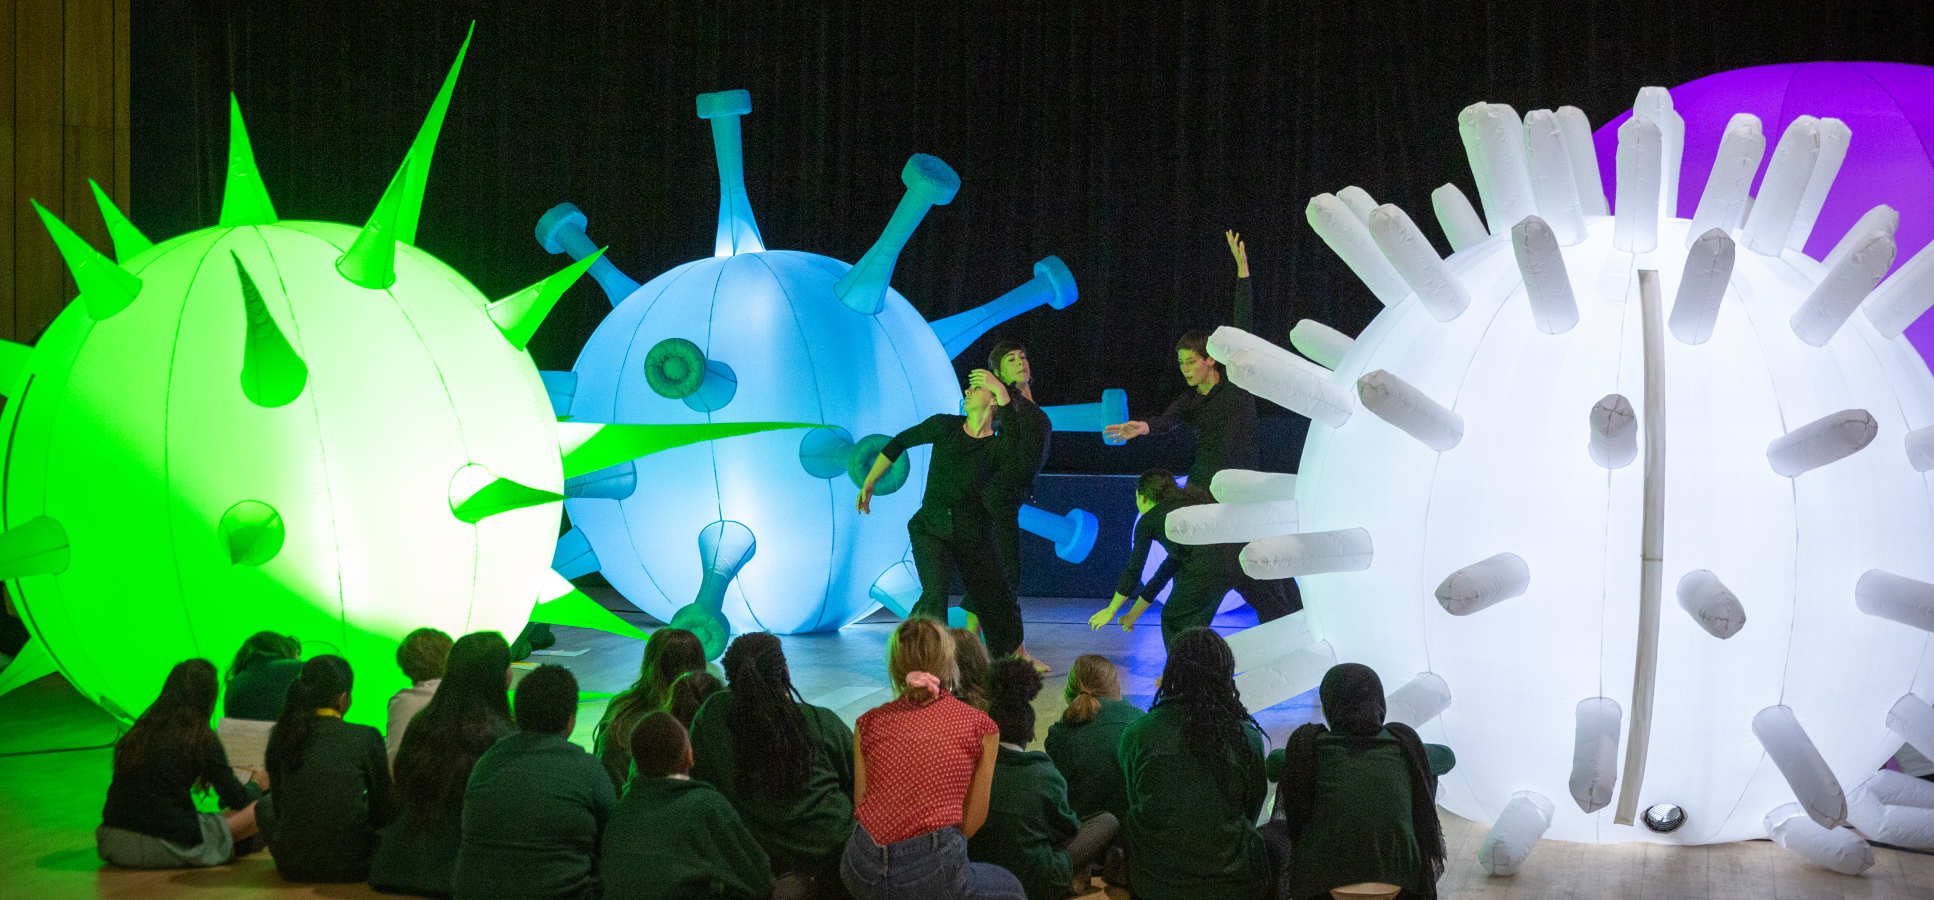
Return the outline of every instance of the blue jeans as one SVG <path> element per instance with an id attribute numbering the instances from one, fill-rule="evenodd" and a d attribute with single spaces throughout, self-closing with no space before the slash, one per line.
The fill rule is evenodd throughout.
<path id="1" fill-rule="evenodd" d="M 939 900 L 944 897 L 965 900 L 1027 900 L 1023 889 L 1017 878 L 999 865 L 968 862 L 966 841 L 958 828 L 950 826 L 884 846 L 877 844 L 863 826 L 856 827 L 841 858 L 841 879 L 855 900 Z"/>

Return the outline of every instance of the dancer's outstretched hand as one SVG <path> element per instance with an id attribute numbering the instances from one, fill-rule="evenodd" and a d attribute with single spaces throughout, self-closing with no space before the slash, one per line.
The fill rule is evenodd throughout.
<path id="1" fill-rule="evenodd" d="M 1091 616 L 1088 621 L 1091 630 L 1097 630 L 1108 625 L 1114 618 L 1119 609 L 1119 603 L 1112 603 Z"/>
<path id="2" fill-rule="evenodd" d="M 870 514 L 870 500 L 874 492 L 874 485 L 870 482 L 863 486 L 857 498 L 856 504 L 857 512 L 861 514 Z"/>
<path id="3" fill-rule="evenodd" d="M 1106 426 L 1103 431 L 1105 438 L 1113 441 L 1124 442 L 1130 439 L 1148 434 L 1150 429 L 1146 422 L 1132 420 L 1127 422 Z"/>
<path id="4" fill-rule="evenodd" d="M 1246 246 L 1239 233 L 1228 229 L 1225 234 L 1230 250 L 1236 261 L 1238 278 L 1245 278 L 1249 276 L 1246 254 Z"/>
<path id="5" fill-rule="evenodd" d="M 1147 608 L 1148 604 L 1144 602 L 1138 602 L 1135 607 L 1122 617 L 1120 622 L 1122 630 L 1126 633 L 1132 633 L 1134 627 L 1140 616 Z"/>

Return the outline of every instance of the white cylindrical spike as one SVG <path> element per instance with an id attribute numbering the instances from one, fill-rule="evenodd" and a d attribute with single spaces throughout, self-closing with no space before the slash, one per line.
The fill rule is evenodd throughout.
<path id="1" fill-rule="evenodd" d="M 1289 335 L 1293 348 L 1321 366 L 1334 371 L 1354 344 L 1354 340 L 1336 329 L 1310 319 L 1298 320 Z"/>
<path id="2" fill-rule="evenodd" d="M 1263 502 L 1237 503 L 1224 502 L 1197 504 L 1173 510 L 1166 519 L 1165 532 L 1169 540 L 1188 545 L 1242 543 L 1295 531 L 1298 527 L 1298 505 L 1294 499 Z"/>
<path id="3" fill-rule="evenodd" d="M 1360 571 L 1369 567 L 1373 560 L 1373 547 L 1370 533 L 1361 527 L 1337 530 L 1280 535 L 1251 542 L 1240 551 L 1239 561 L 1245 574 L 1260 580 L 1270 580 L 1326 573 Z"/>
<path id="4" fill-rule="evenodd" d="M 1867 446 L 1877 434 L 1878 424 L 1865 409 L 1847 409 L 1830 414 L 1793 430 L 1769 443 L 1767 453 L 1769 464 L 1779 474 L 1792 477 L 1849 456 Z"/>
<path id="5" fill-rule="evenodd" d="M 1306 208 L 1306 218 L 1312 228 L 1325 243 L 1371 291 L 1384 306 L 1393 306 L 1410 294 L 1410 287 L 1377 246 L 1364 222 L 1356 217 L 1342 200 L 1331 194 L 1319 194 L 1311 199 Z"/>
<path id="6" fill-rule="evenodd" d="M 1789 323 L 1796 336 L 1812 346 L 1824 346 L 1872 291 L 1894 260 L 1895 246 L 1892 236 L 1883 230 L 1875 229 L 1864 234 L 1827 274 L 1790 318 Z"/>
<path id="7" fill-rule="evenodd" d="M 1798 202 L 1786 240 L 1786 247 L 1800 251 L 1807 242 L 1838 172 L 1847 155 L 1851 139 L 1851 130 L 1843 121 L 1831 117 L 1819 119 L 1820 148 L 1805 189 Z"/>
<path id="8" fill-rule="evenodd" d="M 1934 707 L 1913 693 L 1908 693 L 1899 698 L 1891 707 L 1886 718 L 1887 728 L 1924 756 L 1934 759 Z"/>
<path id="9" fill-rule="evenodd" d="M 1459 130 L 1476 183 L 1486 220 L 1494 235 L 1537 211 L 1525 162 L 1523 123 L 1510 105 L 1480 102 L 1467 107 L 1458 114 Z"/>
<path id="10" fill-rule="evenodd" d="M 1690 572 L 1681 578 L 1677 586 L 1678 603 L 1704 631 L 1717 638 L 1726 639 L 1738 633 L 1746 623 L 1746 614 L 1740 601 L 1711 571 L 1702 569 Z"/>
<path id="11" fill-rule="evenodd" d="M 1870 846 L 1851 830 L 1837 827 L 1822 827 L 1811 820 L 1801 804 L 1789 803 L 1775 809 L 1765 816 L 1764 823 L 1769 836 L 1778 844 L 1820 866 L 1848 875 L 1857 875 L 1872 867 L 1875 860 Z"/>
<path id="12" fill-rule="evenodd" d="M 1440 322 L 1452 321 L 1468 307 L 1470 299 L 1466 290 L 1407 214 L 1393 204 L 1383 204 L 1370 215 L 1369 230 L 1377 246 L 1415 292 L 1427 311 Z"/>
<path id="13" fill-rule="evenodd" d="M 1452 701 L 1450 689 L 1442 677 L 1432 672 L 1422 672 L 1388 695 L 1386 702 L 1386 722 L 1399 722 L 1417 728 L 1434 718 L 1448 708 Z"/>
<path id="14" fill-rule="evenodd" d="M 1867 211 L 1847 231 L 1823 260 L 1823 264 L 1830 269 L 1859 245 L 1868 233 L 1879 230 L 1891 237 L 1896 236 L 1900 220 L 1899 213 L 1887 204 L 1879 204 Z"/>
<path id="15" fill-rule="evenodd" d="M 1872 569 L 1863 574 L 1856 584 L 1855 591 L 1856 606 L 1864 613 L 1934 633 L 1934 585 L 1879 569 Z"/>
<path id="16" fill-rule="evenodd" d="M 1909 432 L 1904 439 L 1905 447 L 1909 462 L 1916 471 L 1923 472 L 1934 470 L 1934 426 L 1927 426 Z"/>
<path id="17" fill-rule="evenodd" d="M 1776 766 L 1809 816 L 1823 828 L 1835 828 L 1844 823 L 1847 811 L 1844 791 L 1790 707 L 1777 705 L 1762 709 L 1752 720 L 1752 731 Z"/>
<path id="18" fill-rule="evenodd" d="M 1572 174 L 1570 156 L 1565 147 L 1558 118 L 1549 110 L 1533 110 L 1525 115 L 1525 137 L 1528 167 L 1539 216 L 1548 224 L 1559 245 L 1572 246 L 1584 240 L 1586 231 L 1575 179 Z"/>
<path id="19" fill-rule="evenodd" d="M 1729 284 L 1736 254 L 1735 243 L 1723 228 L 1716 226 L 1709 229 L 1691 244 L 1668 323 L 1675 338 L 1688 345 L 1702 344 L 1710 338 L 1724 294 Z"/>
<path id="20" fill-rule="evenodd" d="M 1571 160 L 1571 166 L 1582 211 L 1587 216 L 1605 216 L 1609 210 L 1604 193 L 1590 125 L 1582 110 L 1574 106 L 1560 106 L 1555 113 L 1566 150 Z"/>
<path id="21" fill-rule="evenodd" d="M 1494 876 L 1509 876 L 1517 873 L 1538 841 L 1549 827 L 1554 811 L 1552 803 L 1541 794 L 1529 790 L 1514 793 L 1481 843 L 1478 854 L 1480 868 Z"/>
<path id="22" fill-rule="evenodd" d="M 1523 558 L 1513 553 L 1503 552 L 1459 569 L 1446 576 L 1434 593 L 1441 606 L 1452 615 L 1464 616 L 1480 611 L 1505 600 L 1520 596 L 1528 590 L 1530 577 L 1528 566 Z"/>
<path id="23" fill-rule="evenodd" d="M 1728 233 L 1742 221 L 1753 178 L 1765 154 L 1765 140 L 1758 117 L 1750 113 L 1736 113 L 1728 123 L 1706 184 L 1697 205 L 1687 239 L 1690 244 L 1714 227 Z"/>
<path id="24" fill-rule="evenodd" d="M 1222 469 L 1214 475 L 1210 486 L 1211 494 L 1218 502 L 1231 503 L 1263 502 L 1295 499 L 1296 485 L 1296 475 L 1237 469 Z"/>
<path id="25" fill-rule="evenodd" d="M 1820 153 L 1820 132 L 1818 119 L 1802 114 L 1790 124 L 1776 145 L 1757 194 L 1745 219 L 1743 238 L 1748 249 L 1766 256 L 1777 256 L 1784 249 L 1787 235 Z"/>
<path id="26" fill-rule="evenodd" d="M 1534 321 L 1539 330 L 1547 334 L 1560 334 L 1568 331 L 1578 323 L 1578 309 L 1559 246 L 1560 240 L 1545 220 L 1537 216 L 1529 216 L 1512 228 L 1512 245 Z M 1583 224 L 1581 218 L 1578 223 L 1582 233 Z"/>
<path id="27" fill-rule="evenodd" d="M 1890 339 L 1898 336 L 1934 304 L 1934 242 L 1920 250 L 1874 290 L 1862 306 L 1870 322 L 1882 336 Z"/>
<path id="28" fill-rule="evenodd" d="M 1849 822 L 1862 833 L 1881 843 L 1914 849 L 1934 849 L 1934 784 L 1898 771 L 1883 769 L 1872 774 L 1849 794 Z"/>
<path id="29" fill-rule="evenodd" d="M 1637 456 L 1637 415 L 1629 400 L 1620 394 L 1608 394 L 1593 406 L 1589 415 L 1589 432 L 1588 449 L 1595 463 L 1606 469 L 1618 469 L 1630 464 Z"/>
<path id="30" fill-rule="evenodd" d="M 1661 136 L 1659 125 L 1635 115 L 1619 127 L 1616 160 L 1616 195 L 1614 245 L 1616 249 L 1638 253 L 1649 252 L 1656 248 L 1659 211 Z"/>
<path id="31" fill-rule="evenodd" d="M 1328 370 L 1292 354 L 1283 353 L 1279 356 L 1244 348 L 1215 356 L 1224 363 L 1230 381 L 1253 394 L 1313 420 L 1334 427 L 1339 427 L 1348 420 L 1355 409 L 1346 387 L 1334 383 Z"/>
<path id="32" fill-rule="evenodd" d="M 1662 87 L 1641 87 L 1633 106 L 1633 117 L 1644 117 L 1659 127 L 1661 136 L 1660 187 L 1659 211 L 1663 217 L 1676 217 L 1678 213 L 1678 190 L 1683 151 L 1685 126 L 1684 119 L 1675 111 L 1669 91 Z"/>
<path id="33" fill-rule="evenodd" d="M 1439 224 L 1454 253 L 1480 243 L 1489 237 L 1489 233 L 1465 194 L 1453 184 L 1446 183 L 1433 191 L 1431 195 L 1433 209 Z"/>
<path id="34" fill-rule="evenodd" d="M 1463 424 L 1461 416 L 1438 403 L 1414 386 L 1385 370 L 1375 370 L 1357 379 L 1357 393 L 1364 406 L 1378 417 L 1402 430 L 1432 449 L 1441 452 L 1451 450 L 1462 440 Z"/>
<path id="35" fill-rule="evenodd" d="M 1574 758 L 1569 782 L 1570 793 L 1582 812 L 1592 813 L 1609 805 L 1614 795 L 1619 763 L 1618 748 L 1621 730 L 1622 711 L 1617 701 L 1604 697 L 1592 697 L 1579 702 L 1575 710 Z"/>
<path id="36" fill-rule="evenodd" d="M 1373 198 L 1362 187 L 1351 185 L 1336 192 L 1336 197 L 1361 221 L 1367 223 L 1370 213 L 1376 208 L 1377 204 Z"/>

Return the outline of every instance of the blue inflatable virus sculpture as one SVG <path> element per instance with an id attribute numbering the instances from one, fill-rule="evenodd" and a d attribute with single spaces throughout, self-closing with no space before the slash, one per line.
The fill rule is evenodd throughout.
<path id="1" fill-rule="evenodd" d="M 899 253 L 930 207 L 950 203 L 961 185 L 957 174 L 936 156 L 914 154 L 901 173 L 907 190 L 879 239 L 855 264 L 805 252 L 766 249 L 746 196 L 739 119 L 751 110 L 747 91 L 700 94 L 697 115 L 711 124 L 722 191 L 714 255 L 675 267 L 641 286 L 602 257 L 589 270 L 615 307 L 589 338 L 572 371 L 544 373 L 558 416 L 602 422 L 812 422 L 826 427 L 668 451 L 567 481 L 566 508 L 574 528 L 560 540 L 553 566 L 567 578 L 600 571 L 627 599 L 657 618 L 698 632 L 710 648 L 722 648 L 727 631 L 794 633 L 837 629 L 883 603 L 903 614 L 916 594 L 904 524 L 917 506 L 928 457 L 925 447 L 906 454 L 878 487 L 871 516 L 854 512 L 858 484 L 889 435 L 932 414 L 958 410 L 962 387 L 951 361 L 995 325 L 1041 305 L 1063 309 L 1077 300 L 1076 282 L 1062 261 L 1050 255 L 1033 265 L 1033 279 L 981 307 L 930 323 L 889 283 Z M 1025 507 L 1022 527 L 1054 542 L 1060 558 L 1079 563 L 1094 543 L 1095 517 L 1081 509 L 1062 515 Z M 547 251 L 587 259 L 599 252 L 587 235 L 585 214 L 566 202 L 547 212 L 537 226 L 537 240 Z M 1126 417 L 1124 395 L 1111 389 L 1101 402 L 1049 409 L 1057 430 L 1093 430 Z"/>

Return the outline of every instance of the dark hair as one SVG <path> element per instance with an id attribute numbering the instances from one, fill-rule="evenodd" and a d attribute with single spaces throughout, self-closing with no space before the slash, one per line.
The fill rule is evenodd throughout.
<path id="1" fill-rule="evenodd" d="M 555 664 L 546 664 L 538 667 L 522 679 L 516 689 L 514 709 L 516 725 L 523 731 L 546 734 L 563 735 L 572 720 L 578 703 L 578 683 L 569 669 Z"/>
<path id="2" fill-rule="evenodd" d="M 707 656 L 701 641 L 695 634 L 685 629 L 664 626 L 651 634 L 643 648 L 638 677 L 626 690 L 611 698 L 593 732 L 593 747 L 603 748 L 614 743 L 621 748 L 625 746 L 632 727 L 645 715 L 664 708 L 672 685 L 683 673 L 705 670 Z"/>
<path id="3" fill-rule="evenodd" d="M 653 712 L 641 718 L 629 736 L 629 749 L 638 774 L 649 777 L 665 777 L 689 771 L 684 758 L 688 743 L 687 729 L 670 713 L 662 710 Z"/>
<path id="4" fill-rule="evenodd" d="M 451 637 L 443 631 L 432 628 L 418 628 L 407 635 L 399 645 L 396 656 L 398 665 L 414 683 L 439 678 L 444 672 L 447 656 L 453 645 Z"/>
<path id="5" fill-rule="evenodd" d="M 347 660 L 337 655 L 319 655 L 306 661 L 296 679 L 290 683 L 281 715 L 271 730 L 265 754 L 267 764 L 273 772 L 282 773 L 298 769 L 313 732 L 319 709 L 333 708 L 337 698 L 353 690 L 353 672 Z"/>
<path id="6" fill-rule="evenodd" d="M 954 642 L 954 657 L 956 669 L 956 680 L 951 690 L 957 698 L 982 711 L 987 710 L 990 659 L 984 644 L 976 634 L 966 628 L 949 628 L 949 633 Z"/>
<path id="7" fill-rule="evenodd" d="M 508 643 L 499 632 L 469 633 L 456 641 L 446 657 L 443 677 L 429 703 L 408 723 L 394 764 L 396 789 L 408 821 L 426 826 L 436 822 L 460 802 L 476 760 L 510 728 L 511 718 L 505 677 L 510 664 Z"/>
<path id="8" fill-rule="evenodd" d="M 1122 692 L 1119 672 L 1116 666 L 1105 657 L 1095 654 L 1084 654 L 1077 657 L 1069 671 L 1064 690 L 1064 699 L 1067 705 L 1062 716 L 1062 722 L 1078 725 L 1091 721 L 1101 712 L 1101 699 L 1120 699 Z"/>
<path id="9" fill-rule="evenodd" d="M 296 637 L 262 630 L 252 635 L 242 643 L 225 676 L 224 682 L 230 682 L 242 672 L 262 662 L 284 659 L 298 659 L 301 653 L 301 643 Z"/>
<path id="10" fill-rule="evenodd" d="M 159 746 L 182 746 L 190 759 L 200 759 L 209 746 L 219 742 L 210 725 L 219 689 L 214 665 L 205 659 L 195 658 L 176 664 L 166 676 L 158 698 L 139 716 L 114 746 L 112 764 L 116 776 L 132 773 Z M 194 786 L 205 790 L 209 784 L 199 775 Z"/>
<path id="11" fill-rule="evenodd" d="M 734 747 L 733 776 L 737 789 L 780 800 L 792 797 L 803 787 L 815 763 L 816 753 L 798 693 L 790 683 L 789 670 L 780 640 L 767 632 L 742 634 L 731 643 L 722 659 L 731 690 L 726 722 Z"/>
<path id="12" fill-rule="evenodd" d="M 1000 376 L 1001 363 L 1006 355 L 1017 350 L 1025 352 L 1025 346 L 1017 341 L 1003 340 L 996 343 L 990 350 L 987 357 L 988 369 L 998 377 Z"/>
<path id="13" fill-rule="evenodd" d="M 998 728 L 1001 741 L 1025 747 L 1034 739 L 1036 718 L 1033 702 L 1043 686 L 1043 678 L 1031 661 L 1017 656 L 1007 656 L 993 662 L 990 667 L 988 714 Z"/>
<path id="14" fill-rule="evenodd" d="M 674 682 L 667 698 L 664 711 L 668 712 L 683 726 L 689 728 L 691 722 L 706 699 L 724 688 L 723 682 L 709 672 L 702 670 L 683 674 Z"/>
<path id="15" fill-rule="evenodd" d="M 1199 755 L 1221 781 L 1232 770 L 1245 751 L 1244 723 L 1261 730 L 1242 704 L 1234 680 L 1234 657 L 1224 638 L 1208 627 L 1193 627 L 1183 632 L 1174 639 L 1151 709 L 1167 703 L 1179 703 L 1184 713 L 1186 731 L 1198 748 L 1208 751 Z"/>
<path id="16" fill-rule="evenodd" d="M 1170 471 L 1159 467 L 1144 471 L 1138 478 L 1136 484 L 1136 493 L 1138 497 L 1146 497 L 1157 503 L 1185 503 L 1202 502 L 1202 498 L 1177 485 L 1175 475 Z"/>

